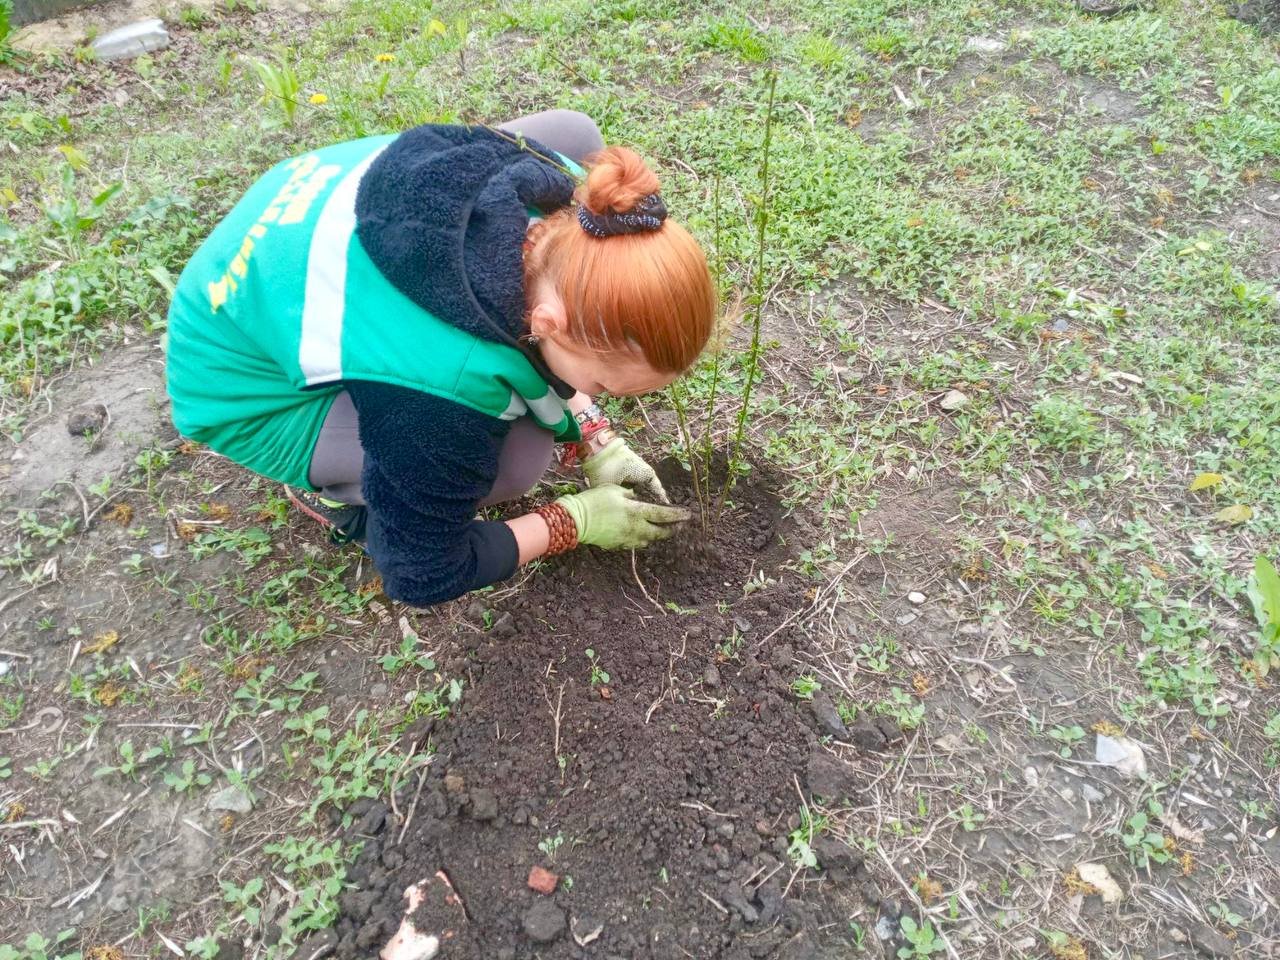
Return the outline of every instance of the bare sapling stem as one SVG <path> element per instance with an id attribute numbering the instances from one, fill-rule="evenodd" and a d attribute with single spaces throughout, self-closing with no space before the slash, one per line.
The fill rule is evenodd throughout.
<path id="1" fill-rule="evenodd" d="M 746 422 L 750 411 L 753 387 L 757 378 L 760 361 L 760 336 L 765 295 L 765 264 L 770 206 L 770 174 L 769 165 L 777 72 L 771 69 L 768 76 L 768 96 L 763 137 L 760 173 L 761 197 L 756 216 L 757 231 L 756 260 L 751 299 L 752 313 L 752 336 L 747 358 L 746 377 L 742 402 L 737 419 L 734 438 L 730 448 L 725 479 L 715 510 L 715 523 L 723 511 L 738 465 Z"/>
<path id="2" fill-rule="evenodd" d="M 708 528 L 710 513 L 710 475 L 706 477 L 705 495 L 702 479 L 699 475 L 697 459 L 697 451 L 690 431 L 684 399 L 678 381 L 672 383 L 669 389 L 672 405 L 675 412 L 682 443 L 689 455 L 691 476 L 700 516 L 700 523 L 705 534 Z"/>
<path id="3" fill-rule="evenodd" d="M 712 376 L 706 407 L 703 466 L 707 487 L 711 488 L 713 440 L 716 404 L 720 373 L 721 358 L 724 347 L 724 331 L 717 331 L 713 357 Z M 713 227 L 715 268 L 715 278 L 718 289 L 723 284 L 724 266 L 721 230 L 721 179 L 718 172 L 714 178 L 713 197 Z M 696 454 L 691 451 L 691 466 L 696 474 Z M 704 529 L 709 518 L 704 517 Z"/>

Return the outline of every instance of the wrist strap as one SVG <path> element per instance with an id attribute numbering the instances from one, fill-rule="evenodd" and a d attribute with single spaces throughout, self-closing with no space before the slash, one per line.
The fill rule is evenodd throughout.
<path id="1" fill-rule="evenodd" d="M 569 467 L 580 460 L 584 460 L 614 439 L 618 435 L 612 430 L 610 421 L 603 414 L 580 425 L 581 442 L 566 444 L 563 449 L 560 462 L 563 468 Z M 598 440 L 597 444 L 593 444 L 593 440 Z"/>
<path id="2" fill-rule="evenodd" d="M 554 556 L 574 549 L 578 544 L 578 530 L 575 522 L 565 507 L 557 503 L 551 503 L 538 508 L 534 512 L 543 518 L 549 530 L 549 544 L 545 556 Z"/>

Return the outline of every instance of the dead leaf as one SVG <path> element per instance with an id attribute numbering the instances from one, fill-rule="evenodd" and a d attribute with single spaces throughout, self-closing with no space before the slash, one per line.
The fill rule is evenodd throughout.
<path id="1" fill-rule="evenodd" d="M 1173 814 L 1165 811 L 1159 818 L 1161 822 L 1168 830 L 1176 840 L 1199 845 L 1205 840 L 1203 831 L 1192 829 L 1186 826 Z"/>
<path id="2" fill-rule="evenodd" d="M 1091 730 L 1096 733 L 1111 737 L 1117 737 L 1123 735 L 1123 730 L 1114 723 L 1108 720 L 1103 720 L 1093 724 Z"/>
<path id="3" fill-rule="evenodd" d="M 82 652 L 88 655 L 102 653 L 114 646 L 119 640 L 119 633 L 114 630 L 109 630 L 96 635 L 91 643 L 85 646 Z"/>
<path id="4" fill-rule="evenodd" d="M 606 701 L 610 701 L 612 698 L 612 690 L 607 686 L 602 685 L 599 689 L 600 698 Z"/>
<path id="5" fill-rule="evenodd" d="M 1124 898 L 1124 893 L 1104 865 L 1091 863 L 1079 863 L 1075 868 L 1080 880 L 1096 889 L 1104 903 L 1111 904 L 1121 902 Z"/>
<path id="6" fill-rule="evenodd" d="M 1235 525 L 1244 523 L 1251 519 L 1253 515 L 1252 507 L 1245 504 L 1237 504 L 1223 508 L 1215 513 L 1215 519 L 1226 524 Z"/>
<path id="7" fill-rule="evenodd" d="M 927 905 L 941 898 L 944 892 L 942 885 L 921 872 L 915 879 L 915 886 L 922 902 Z"/>
<path id="8" fill-rule="evenodd" d="M 1192 492 L 1196 492 L 1208 489 L 1215 488 L 1223 483 L 1224 479 L 1222 474 L 1211 472 L 1204 472 L 1198 474 L 1193 480 L 1187 489 Z"/>

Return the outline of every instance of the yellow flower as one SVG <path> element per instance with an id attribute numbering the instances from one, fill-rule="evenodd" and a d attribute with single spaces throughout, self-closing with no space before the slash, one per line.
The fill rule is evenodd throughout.
<path id="1" fill-rule="evenodd" d="M 314 93 L 309 98 L 309 103 L 316 105 L 322 105 L 328 102 L 328 96 L 322 93 Z"/>
<path id="2" fill-rule="evenodd" d="M 392 53 L 381 53 L 376 56 L 375 60 L 380 63 L 389 63 L 394 61 L 395 57 Z"/>

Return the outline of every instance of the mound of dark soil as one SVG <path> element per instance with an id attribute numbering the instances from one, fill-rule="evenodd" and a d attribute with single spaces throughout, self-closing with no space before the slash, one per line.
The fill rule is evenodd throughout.
<path id="1" fill-rule="evenodd" d="M 337 956 L 370 957 L 393 935 L 404 912 L 404 889 L 443 870 L 465 906 L 467 921 L 440 953 L 449 958 L 807 958 L 847 957 L 848 918 L 860 894 L 861 862 L 851 849 L 829 837 L 814 846 L 824 868 L 794 874 L 788 846 L 820 745 L 810 706 L 794 699 L 788 687 L 798 670 L 784 630 L 763 641 L 802 600 L 806 586 L 779 569 L 786 555 L 776 500 L 764 485 L 743 485 L 710 543 L 695 534 L 634 556 L 583 550 L 546 565 L 517 595 L 489 615 L 493 625 L 452 668 L 467 675 L 467 693 L 458 711 L 431 729 L 435 756 L 403 842 L 379 810 L 361 810 L 369 840 L 350 876 L 359 889 L 344 896 Z M 547 867 L 561 878 L 552 896 L 536 893 L 526 884 L 533 866 Z M 589 648 L 604 674 L 593 677 Z M 400 802 L 402 812 L 413 802 L 410 790 Z"/>

